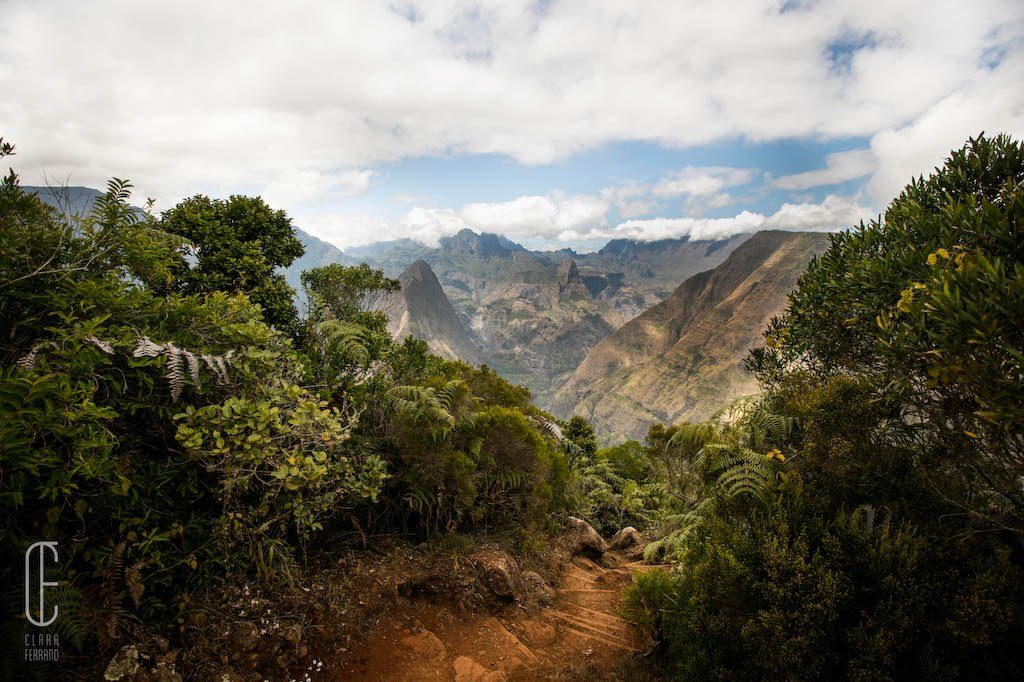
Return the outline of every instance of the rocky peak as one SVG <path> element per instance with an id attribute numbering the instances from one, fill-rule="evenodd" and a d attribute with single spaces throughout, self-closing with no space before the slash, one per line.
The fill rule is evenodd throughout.
<path id="1" fill-rule="evenodd" d="M 430 265 L 422 259 L 417 259 L 398 277 L 402 289 L 388 297 L 380 308 L 389 318 L 389 330 L 396 339 L 400 340 L 412 335 L 425 340 L 433 352 L 448 359 L 458 359 L 474 364 L 482 361 L 479 348 L 452 306 Z"/>
<path id="2" fill-rule="evenodd" d="M 558 265 L 557 278 L 559 298 L 577 297 L 590 298 L 590 294 L 579 272 L 576 264 L 574 260 L 570 258 Z"/>
<path id="3" fill-rule="evenodd" d="M 467 228 L 464 228 L 454 235 L 441 240 L 441 248 L 447 252 L 463 253 L 484 258 L 505 257 L 516 251 L 522 251 L 523 247 L 500 235 L 489 233 L 478 234 Z"/>
<path id="4" fill-rule="evenodd" d="M 429 265 L 422 259 L 417 259 L 404 271 L 400 277 L 400 281 L 404 286 L 408 283 L 415 282 L 433 282 L 440 291 L 440 285 L 435 274 Z"/>

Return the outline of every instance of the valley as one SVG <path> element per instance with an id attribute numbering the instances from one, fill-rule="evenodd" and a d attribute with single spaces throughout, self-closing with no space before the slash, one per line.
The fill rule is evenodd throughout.
<path id="1" fill-rule="evenodd" d="M 402 281 L 402 290 L 381 307 L 389 316 L 389 329 L 399 339 L 412 335 L 426 340 L 435 354 L 473 364 L 486 363 L 509 381 L 529 387 L 536 404 L 562 419 L 576 414 L 591 420 L 606 442 L 643 437 L 651 423 L 705 418 L 737 397 L 756 392 L 756 383 L 741 367 L 746 351 L 757 343 L 769 319 L 783 309 L 787 294 L 810 258 L 828 246 L 825 234 L 773 231 L 712 241 L 674 239 L 649 242 L 615 239 L 596 252 L 530 251 L 505 237 L 463 230 L 432 249 L 407 239 L 328 253 L 323 257 L 363 261 Z"/>

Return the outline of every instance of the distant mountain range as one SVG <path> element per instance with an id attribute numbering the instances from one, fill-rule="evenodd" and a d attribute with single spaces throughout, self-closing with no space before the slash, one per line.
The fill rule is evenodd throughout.
<path id="1" fill-rule="evenodd" d="M 828 241 L 825 234 L 770 231 L 713 241 L 682 238 L 648 242 L 625 239 L 611 240 L 598 252 L 532 251 L 502 236 L 463 230 L 431 247 L 403 238 L 342 250 L 299 229 L 295 229 L 306 253 L 283 272 L 298 291 L 301 271 L 322 265 L 367 263 L 398 279 L 402 289 L 379 303 L 396 338 L 412 335 L 424 339 L 436 354 L 474 364 L 487 363 L 511 381 L 529 387 L 537 403 L 562 418 L 576 413 L 590 419 L 604 439 L 642 438 L 651 423 L 705 418 L 738 396 L 756 392 L 756 383 L 741 367 L 748 349 L 758 343 L 767 321 L 785 307 L 786 296 L 811 257 L 825 249 Z M 83 213 L 102 192 L 86 187 L 51 188 L 27 187 L 49 203 L 69 211 Z"/>
<path id="2" fill-rule="evenodd" d="M 475 347 L 480 349 L 479 357 L 508 379 L 529 387 L 539 405 L 548 406 L 554 393 L 574 371 L 590 349 L 624 323 L 669 294 L 678 283 L 695 273 L 717 266 L 750 235 L 741 235 L 721 241 L 666 240 L 652 244 L 630 240 L 614 240 L 597 253 L 581 254 L 568 250 L 542 252 L 529 250 L 502 236 L 463 230 L 432 248 L 406 239 L 384 242 L 347 250 L 344 255 L 380 268 L 391 277 L 399 277 L 412 262 L 420 260 L 429 266 Z M 443 344 L 435 334 L 432 347 L 437 351 L 466 347 L 462 341 L 454 338 Z M 432 301 L 430 308 L 437 311 L 443 305 Z"/>
<path id="3" fill-rule="evenodd" d="M 758 344 L 767 322 L 785 308 L 787 297 L 810 259 L 828 246 L 827 234 L 767 231 L 754 234 L 715 269 L 688 278 L 664 301 L 652 307 L 608 336 L 592 349 L 567 382 L 557 392 L 550 408 L 560 414 L 578 414 L 589 419 L 604 437 L 642 438 L 650 424 L 704 419 L 739 396 L 757 392 L 756 382 L 741 366 L 748 349 Z"/>

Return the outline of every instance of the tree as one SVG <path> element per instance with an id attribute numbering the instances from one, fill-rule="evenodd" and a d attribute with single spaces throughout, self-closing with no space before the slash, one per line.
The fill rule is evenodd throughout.
<path id="1" fill-rule="evenodd" d="M 400 290 L 399 281 L 384 276 L 383 270 L 375 269 L 364 263 L 357 266 L 346 266 L 339 264 L 332 264 L 306 270 L 300 275 L 306 297 L 308 320 L 312 325 L 325 320 L 340 320 L 360 323 L 369 326 L 378 326 L 387 322 L 382 314 L 373 310 L 373 305 L 383 297 Z"/>
<path id="2" fill-rule="evenodd" d="M 597 452 L 597 439 L 592 425 L 585 418 L 578 416 L 574 416 L 566 422 L 563 432 L 564 438 L 572 442 L 579 449 L 575 456 L 582 462 L 592 462 Z"/>
<path id="3" fill-rule="evenodd" d="M 286 267 L 303 254 L 303 246 L 296 237 L 290 220 L 284 211 L 271 209 L 261 198 L 233 195 L 226 200 L 197 195 L 183 201 L 161 215 L 160 226 L 164 231 L 185 237 L 191 244 L 192 264 L 183 259 L 179 269 L 179 281 L 185 293 L 208 293 L 213 291 L 242 292 L 262 308 L 265 322 L 287 333 L 296 332 L 298 315 L 292 300 L 294 292 L 277 269 Z"/>
<path id="4" fill-rule="evenodd" d="M 316 382 L 335 394 L 345 393 L 364 378 L 363 374 L 396 346 L 387 326 L 387 317 L 383 312 L 373 309 L 374 303 L 399 288 L 399 283 L 365 264 L 354 266 L 332 264 L 303 271 L 301 278 L 307 303 L 307 316 L 299 337 L 299 344 L 310 357 Z"/>
<path id="5" fill-rule="evenodd" d="M 915 180 L 888 206 L 883 219 L 833 236 L 829 250 L 810 264 L 792 296 L 787 311 L 768 326 L 765 348 L 753 352 L 748 362 L 768 388 L 778 389 L 799 370 L 821 379 L 841 374 L 857 376 L 875 388 L 871 399 L 888 409 L 894 424 L 904 424 L 901 435 L 927 461 L 936 493 L 989 526 L 1012 531 L 1024 540 L 1024 496 L 1019 485 L 1024 475 L 1024 264 L 1024 145 L 1004 135 L 993 138 L 972 138 L 929 178 Z"/>

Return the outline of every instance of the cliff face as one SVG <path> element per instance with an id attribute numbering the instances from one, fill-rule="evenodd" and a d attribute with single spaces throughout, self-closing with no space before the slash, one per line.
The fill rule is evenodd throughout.
<path id="1" fill-rule="evenodd" d="M 584 358 L 587 351 L 615 328 L 606 320 L 607 304 L 595 300 L 587 289 L 574 262 L 553 263 L 528 252 L 521 251 L 513 253 L 501 277 L 491 280 L 463 305 L 470 307 L 473 328 L 488 351 L 491 364 L 507 378 L 530 388 L 539 404 L 546 405 L 554 388 L 561 385 Z"/>
<path id="2" fill-rule="evenodd" d="M 642 438 L 650 424 L 656 421 L 668 423 L 705 418 L 735 398 L 757 391 L 756 381 L 743 370 L 742 361 L 749 348 L 758 345 L 767 322 L 786 307 L 787 297 L 809 260 L 828 246 L 826 234 L 769 231 L 758 233 L 738 247 L 716 268 L 690 277 L 669 296 L 617 330 L 594 347 L 552 401 L 554 410 L 562 414 L 579 414 L 593 421 L 597 430 L 617 438 Z"/>
<path id="3" fill-rule="evenodd" d="M 481 363 L 482 358 L 479 348 L 464 326 L 445 294 L 437 278 L 427 263 L 422 260 L 416 260 L 398 278 L 402 289 L 387 298 L 380 308 L 388 315 L 390 332 L 398 341 L 410 335 L 426 340 L 432 352 L 442 357 L 461 360 L 473 364 Z"/>

